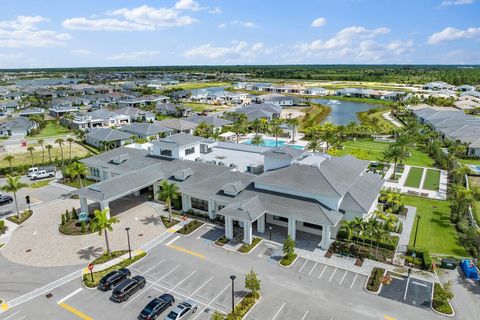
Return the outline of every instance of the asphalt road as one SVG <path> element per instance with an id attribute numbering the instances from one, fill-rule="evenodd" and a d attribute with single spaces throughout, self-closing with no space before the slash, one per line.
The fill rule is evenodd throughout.
<path id="1" fill-rule="evenodd" d="M 187 237 L 171 234 L 164 235 L 162 242 L 149 251 L 148 256 L 130 268 L 133 274 L 145 275 L 148 285 L 125 302 L 120 304 L 110 301 L 110 292 L 84 289 L 79 279 L 72 280 L 3 313 L 0 318 L 11 320 L 36 319 L 40 316 L 45 319 L 134 319 L 151 298 L 168 292 L 174 296 L 177 302 L 187 299 L 194 299 L 199 305 L 199 311 L 188 319 L 210 319 L 211 314 L 215 309 L 226 313 L 231 307 L 231 281 L 229 277 L 232 273 L 238 277 L 235 283 L 235 302 L 237 303 L 245 293 L 244 286 L 244 276 L 251 268 L 257 273 L 261 282 L 262 299 L 251 311 L 246 319 L 254 320 L 311 319 L 440 319 L 444 318 L 431 311 L 370 294 L 363 290 L 366 277 L 347 270 L 343 270 L 305 259 L 298 259 L 292 267 L 287 269 L 278 265 L 278 259 L 281 249 L 279 245 L 263 242 L 248 256 L 213 246 L 212 235 L 220 234 L 221 230 L 212 229 L 208 226 L 204 226 L 192 235 Z M 163 319 L 168 311 L 158 318 Z"/>

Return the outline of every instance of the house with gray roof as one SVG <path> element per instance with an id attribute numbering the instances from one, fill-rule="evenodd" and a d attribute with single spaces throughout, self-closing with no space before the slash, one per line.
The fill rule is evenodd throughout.
<path id="1" fill-rule="evenodd" d="M 124 115 L 129 116 L 131 121 L 134 122 L 153 122 L 155 119 L 155 115 L 151 112 L 143 110 L 138 108 L 130 107 L 126 107 L 115 110 L 115 112 Z"/>
<path id="2" fill-rule="evenodd" d="M 85 113 L 79 113 L 75 115 L 73 120 L 67 123 L 74 129 L 85 131 L 95 128 L 110 127 L 118 127 L 130 123 L 130 117 L 127 115 L 120 114 L 116 112 L 102 109 L 97 110 Z M 61 121 L 67 121 L 66 119 Z"/>
<path id="3" fill-rule="evenodd" d="M 29 107 L 31 108 L 26 108 L 20 111 L 19 116 L 24 117 L 28 117 L 38 115 L 44 115 L 45 113 L 45 109 L 37 107 Z"/>
<path id="4" fill-rule="evenodd" d="M 248 244 L 252 243 L 254 227 L 260 233 L 264 233 L 268 224 L 286 228 L 289 235 L 295 240 L 298 230 L 318 236 L 322 249 L 328 248 L 340 227 L 342 219 L 350 220 L 356 217 L 364 218 L 370 216 L 376 208 L 378 195 L 384 181 L 380 175 L 367 172 L 368 161 L 359 160 L 352 156 L 336 157 L 321 155 L 323 161 L 312 161 L 308 166 L 298 161 L 315 154 L 291 148 L 264 149 L 263 154 L 272 159 L 283 160 L 275 164 L 270 163 L 269 170 L 257 175 L 237 171 L 232 167 L 219 164 L 211 164 L 198 161 L 197 155 L 210 153 L 216 142 L 186 134 L 176 134 L 151 143 L 153 147 L 146 149 L 137 149 L 130 147 L 122 147 L 82 160 L 98 183 L 85 187 L 74 192 L 79 198 L 82 211 L 88 211 L 87 200 L 99 202 L 102 209 L 108 208 L 110 202 L 132 193 L 147 192 L 157 199 L 162 179 L 177 185 L 181 194 L 183 212 L 187 212 L 192 210 L 212 219 L 219 219 L 225 222 L 225 234 L 228 239 L 233 238 L 234 221 L 243 229 L 243 241 Z M 192 153 L 186 154 L 187 148 Z"/>
<path id="5" fill-rule="evenodd" d="M 122 126 L 119 130 L 123 131 L 139 138 L 146 139 L 156 139 L 170 135 L 173 133 L 173 130 L 169 128 L 161 126 L 155 123 L 147 123 L 149 122 L 143 123 L 136 122 Z"/>
<path id="6" fill-rule="evenodd" d="M 280 117 L 282 109 L 281 107 L 270 103 L 263 103 L 259 104 L 251 104 L 244 107 L 238 108 L 233 110 L 232 112 L 238 113 L 246 115 L 248 121 L 251 122 L 258 119 L 258 120 L 265 119 L 269 121 Z"/>
<path id="7" fill-rule="evenodd" d="M 29 120 L 25 117 L 19 117 L 2 123 L 0 123 L 0 136 L 4 137 L 13 136 L 25 136 L 33 130 L 38 127 L 37 122 Z"/>
<path id="8" fill-rule="evenodd" d="M 159 121 L 154 122 L 157 124 L 157 125 L 171 129 L 176 133 L 184 133 L 193 134 L 194 129 L 198 126 L 198 124 L 182 119 L 176 118 L 172 118 L 170 119 L 166 119 Z"/>
<path id="9" fill-rule="evenodd" d="M 85 142 L 88 144 L 100 149 L 108 150 L 120 147 L 124 145 L 133 141 L 131 134 L 118 130 L 110 128 L 95 128 L 88 132 L 85 136 Z"/>
<path id="10" fill-rule="evenodd" d="M 186 117 L 192 114 L 192 109 L 180 104 L 176 104 L 165 102 L 166 103 L 161 102 L 163 103 L 157 103 L 155 107 L 156 112 L 162 115 L 165 115 L 179 117 Z"/>
<path id="11" fill-rule="evenodd" d="M 224 126 L 227 126 L 233 124 L 233 122 L 219 117 L 210 115 L 211 116 L 197 116 L 199 115 L 195 116 L 187 117 L 185 120 L 192 122 L 197 124 L 204 123 L 212 127 L 214 131 L 218 131 L 218 132 L 222 130 Z"/>
<path id="12" fill-rule="evenodd" d="M 79 111 L 79 107 L 70 105 L 53 105 L 53 106 L 49 108 L 49 113 L 52 117 L 59 118 L 69 113 L 75 113 Z"/>

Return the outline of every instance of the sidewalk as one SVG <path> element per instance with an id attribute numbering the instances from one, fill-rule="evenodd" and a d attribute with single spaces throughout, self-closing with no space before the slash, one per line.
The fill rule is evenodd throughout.
<path id="1" fill-rule="evenodd" d="M 403 126 L 400 122 L 396 120 L 392 117 L 391 112 L 387 112 L 383 114 L 383 117 L 397 127 L 403 127 Z"/>
<path id="2" fill-rule="evenodd" d="M 106 262 L 102 264 L 95 264 L 94 267 L 93 272 L 97 272 L 105 270 L 120 263 L 125 260 L 129 260 L 129 254 L 128 252 L 121 256 Z M 146 252 L 147 251 L 141 250 L 132 250 L 131 254 L 133 258 Z M 90 273 L 90 272 L 86 266 L 83 270 L 83 274 L 85 274 Z"/>

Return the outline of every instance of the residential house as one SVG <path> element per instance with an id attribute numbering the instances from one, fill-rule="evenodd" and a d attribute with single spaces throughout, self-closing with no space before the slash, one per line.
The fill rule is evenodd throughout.
<path id="1" fill-rule="evenodd" d="M 121 131 L 128 133 L 133 136 L 144 139 L 156 139 L 170 135 L 173 133 L 173 129 L 161 126 L 156 123 L 141 123 L 136 122 L 129 124 L 125 125 L 120 128 Z"/>
<path id="2" fill-rule="evenodd" d="M 456 89 L 456 87 L 445 82 L 441 81 L 435 81 L 433 82 L 432 82 L 424 84 L 422 88 L 425 90 L 435 91 L 444 90 L 451 90 L 455 91 Z"/>
<path id="3" fill-rule="evenodd" d="M 151 112 L 143 110 L 138 108 L 129 107 L 126 107 L 115 110 L 115 112 L 124 115 L 129 116 L 132 122 L 153 122 L 155 119 L 155 115 Z"/>
<path id="4" fill-rule="evenodd" d="M 157 103 L 155 109 L 159 114 L 164 115 L 179 117 L 186 117 L 192 114 L 192 109 L 180 104 L 164 103 Z"/>
<path id="5" fill-rule="evenodd" d="M 24 117 L 28 117 L 32 116 L 39 115 L 41 116 L 45 114 L 45 109 L 37 107 L 32 107 L 30 108 L 26 108 L 20 111 L 19 116 Z"/>
<path id="6" fill-rule="evenodd" d="M 28 118 L 23 117 L 19 117 L 2 123 L 0 123 L 0 136 L 6 137 L 9 136 L 26 136 L 29 132 L 38 127 L 37 123 L 34 121 L 28 120 Z"/>
<path id="7" fill-rule="evenodd" d="M 171 129 L 175 133 L 182 133 L 193 134 L 194 130 L 197 126 L 197 124 L 186 120 L 175 118 L 171 118 L 173 119 L 166 119 L 159 121 L 154 122 L 157 124 L 157 125 Z"/>
<path id="8" fill-rule="evenodd" d="M 71 113 L 75 113 L 79 111 L 79 107 L 68 105 L 55 105 L 49 108 L 49 112 L 50 116 L 57 118 L 60 118 L 67 114 Z"/>
<path id="9" fill-rule="evenodd" d="M 133 141 L 131 134 L 114 129 L 110 128 L 94 128 L 88 132 L 85 136 L 85 142 L 88 144 L 100 149 L 104 149 L 108 150 L 122 146 Z"/>
<path id="10" fill-rule="evenodd" d="M 217 132 L 220 132 L 223 128 L 225 126 L 231 125 L 233 122 L 219 117 L 210 115 L 211 116 L 197 116 L 199 115 L 195 116 L 188 117 L 184 120 L 198 124 L 203 123 L 204 123 L 210 126 L 212 126 L 213 130 Z"/>
<path id="11" fill-rule="evenodd" d="M 73 129 L 85 131 L 91 129 L 101 127 L 118 127 L 130 123 L 130 116 L 124 115 L 111 111 L 101 109 L 85 113 L 79 113 L 75 115 L 73 121 L 62 119 L 62 122 L 68 121 L 67 125 L 70 125 Z"/>

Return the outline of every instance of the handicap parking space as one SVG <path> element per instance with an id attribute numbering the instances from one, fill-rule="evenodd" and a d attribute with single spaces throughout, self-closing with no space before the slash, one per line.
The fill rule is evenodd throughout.
<path id="1" fill-rule="evenodd" d="M 391 283 L 387 285 L 382 285 L 379 295 L 386 298 L 411 305 L 426 309 L 430 309 L 431 301 L 431 296 L 433 287 L 431 282 L 425 281 L 412 277 L 408 278 L 408 277 L 391 273 L 388 273 L 392 279 Z"/>
<path id="2" fill-rule="evenodd" d="M 199 238 L 208 242 L 213 242 L 215 241 L 223 235 L 225 234 L 225 230 L 224 229 L 217 226 L 209 225 L 208 225 L 203 228 L 202 232 L 199 236 Z"/>

